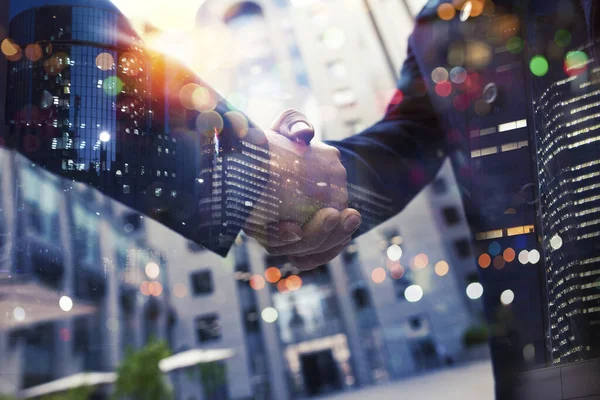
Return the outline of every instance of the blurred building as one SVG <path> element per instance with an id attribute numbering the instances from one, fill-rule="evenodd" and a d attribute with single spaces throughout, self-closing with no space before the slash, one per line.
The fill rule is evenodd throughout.
<path id="1" fill-rule="evenodd" d="M 406 211 L 350 246 L 344 255 L 310 273 L 301 273 L 284 260 L 271 257 L 250 241 L 241 245 L 247 249 L 236 254 L 236 260 L 258 283 L 250 281 L 252 287 L 265 285 L 263 276 L 276 275 L 275 283 L 253 292 L 247 288 L 246 302 L 258 303 L 258 310 L 273 308 L 277 311 L 275 324 L 262 323 L 273 397 L 310 396 L 372 384 L 418 373 L 469 357 L 462 343 L 465 330 L 483 319 L 481 302 L 467 298 L 466 286 L 479 280 L 470 243 L 470 233 L 450 165 L 445 165 L 436 182 L 413 201 Z M 216 57 L 214 70 L 201 69 L 204 80 L 219 82 L 221 92 L 233 101 L 242 101 L 241 107 L 254 119 L 253 107 L 244 101 L 268 105 L 257 110 L 257 120 L 267 125 L 283 108 L 293 106 L 307 114 L 321 139 L 340 139 L 355 133 L 375 122 L 382 114 L 394 90 L 396 75 L 405 56 L 406 40 L 412 29 L 413 16 L 402 2 L 373 2 L 369 10 L 362 1 L 262 1 L 250 2 L 228 1 L 206 1 L 198 12 L 198 28 L 225 25 L 230 39 L 220 44 L 241 57 L 234 60 Z M 387 258 L 386 253 L 391 246 L 403 253 L 401 260 Z M 310 107 L 305 104 L 305 93 L 311 93 Z M 413 289 L 423 297 L 411 298 Z M 394 24 L 383 23 L 394 19 Z"/>

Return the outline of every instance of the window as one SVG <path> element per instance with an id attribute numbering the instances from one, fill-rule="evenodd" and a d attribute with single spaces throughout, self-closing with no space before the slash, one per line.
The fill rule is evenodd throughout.
<path id="1" fill-rule="evenodd" d="M 454 242 L 455 249 L 459 257 L 463 259 L 467 258 L 471 256 L 471 251 L 470 244 L 468 239 L 461 239 Z"/>
<path id="2" fill-rule="evenodd" d="M 140 169 L 140 175 L 145 175 L 145 166 L 141 166 Z"/>
<path id="3" fill-rule="evenodd" d="M 123 185 L 123 194 L 130 194 L 131 192 L 131 190 L 130 185 Z"/>
<path id="4" fill-rule="evenodd" d="M 130 164 L 126 163 L 124 165 L 124 170 L 127 175 L 129 172 L 129 165 Z"/>
<path id="5" fill-rule="evenodd" d="M 255 307 L 245 312 L 245 324 L 246 332 L 250 332 L 255 333 L 260 331 L 259 319 L 259 315 Z"/>
<path id="6" fill-rule="evenodd" d="M 193 294 L 197 296 L 200 295 L 204 295 L 212 293 L 214 289 L 213 285 L 212 276 L 212 272 L 209 270 L 202 271 L 196 272 L 191 275 L 191 283 Z"/>
<path id="7" fill-rule="evenodd" d="M 356 96 L 354 92 L 350 89 L 341 89 L 334 92 L 333 97 L 333 101 L 337 107 L 350 107 L 356 104 Z"/>
<path id="8" fill-rule="evenodd" d="M 446 183 L 444 179 L 442 178 L 438 178 L 433 181 L 432 186 L 433 192 L 436 194 L 442 194 L 446 193 L 447 189 Z"/>
<path id="9" fill-rule="evenodd" d="M 513 236 L 523 234 L 533 233 L 534 231 L 534 226 L 532 225 L 528 225 L 526 226 L 521 226 L 509 228 L 507 230 L 507 236 Z"/>
<path id="10" fill-rule="evenodd" d="M 367 307 L 370 306 L 370 302 L 369 295 L 367 289 L 363 287 L 360 287 L 353 290 L 352 295 L 355 307 L 358 309 L 362 309 Z"/>
<path id="11" fill-rule="evenodd" d="M 161 197 L 162 195 L 162 188 L 156 188 L 154 193 L 155 193 L 156 198 L 157 197 Z"/>
<path id="12" fill-rule="evenodd" d="M 443 208 L 443 214 L 445 221 L 447 225 L 453 225 L 457 224 L 460 220 L 460 216 L 456 207 L 447 207 Z"/>
<path id="13" fill-rule="evenodd" d="M 195 327 L 198 343 L 204 343 L 219 340 L 221 337 L 221 326 L 219 320 L 218 314 L 210 314 L 196 318 L 195 323 Z"/>
<path id="14" fill-rule="evenodd" d="M 493 239 L 503 237 L 503 232 L 502 228 L 497 230 L 493 230 L 484 232 L 480 232 L 476 234 L 476 240 L 480 240 Z"/>
<path id="15" fill-rule="evenodd" d="M 173 190 L 171 192 L 171 197 L 176 198 L 177 196 L 177 191 Z"/>

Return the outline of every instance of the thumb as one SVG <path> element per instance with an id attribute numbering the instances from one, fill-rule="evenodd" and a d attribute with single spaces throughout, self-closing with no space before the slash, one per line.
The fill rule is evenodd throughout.
<path id="1" fill-rule="evenodd" d="M 306 116 L 297 110 L 293 109 L 286 109 L 276 118 L 272 125 L 272 129 L 282 135 L 293 141 L 302 142 L 308 145 L 314 137 L 314 128 Z"/>

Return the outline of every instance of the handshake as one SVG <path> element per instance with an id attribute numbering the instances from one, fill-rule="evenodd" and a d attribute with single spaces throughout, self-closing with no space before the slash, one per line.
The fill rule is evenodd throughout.
<path id="1" fill-rule="evenodd" d="M 244 232 L 259 242 L 270 254 L 288 256 L 291 263 L 301 269 L 311 269 L 328 262 L 340 254 L 362 223 L 361 214 L 356 210 L 348 208 L 348 197 L 346 171 L 340 160 L 340 152 L 335 148 L 320 142 L 311 142 L 314 136 L 314 129 L 305 116 L 298 111 L 290 109 L 285 111 L 276 119 L 271 129 L 264 132 L 268 142 L 271 156 L 270 165 L 270 178 L 262 196 L 276 196 L 280 205 L 277 221 L 266 226 L 251 214 L 244 226 Z"/>

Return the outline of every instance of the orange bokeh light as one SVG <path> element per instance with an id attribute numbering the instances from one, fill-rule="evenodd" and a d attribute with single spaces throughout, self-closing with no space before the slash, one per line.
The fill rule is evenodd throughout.
<path id="1" fill-rule="evenodd" d="M 265 278 L 267 282 L 272 283 L 277 283 L 281 278 L 281 272 L 278 268 L 274 267 L 269 267 L 265 272 Z"/>
<path id="2" fill-rule="evenodd" d="M 387 274 L 384 268 L 378 267 L 373 270 L 371 276 L 373 282 L 378 284 L 383 282 L 386 278 Z"/>
<path id="3" fill-rule="evenodd" d="M 505 249 L 503 253 L 504 260 L 507 262 L 513 262 L 516 256 L 516 252 L 513 249 L 509 247 L 510 248 Z"/>
<path id="4" fill-rule="evenodd" d="M 440 19 L 448 21 L 454 18 L 456 14 L 456 10 L 454 6 L 452 4 L 448 3 L 443 3 L 438 6 L 437 10 L 437 14 Z"/>
<path id="5" fill-rule="evenodd" d="M 287 286 L 286 279 L 281 279 L 277 284 L 277 288 L 280 293 L 287 293 L 289 290 Z"/>
<path id="6" fill-rule="evenodd" d="M 265 286 L 265 279 L 260 275 L 255 275 L 250 278 L 249 283 L 249 284 L 252 289 L 257 291 L 263 289 Z"/>
<path id="7" fill-rule="evenodd" d="M 490 266 L 491 262 L 492 261 L 490 256 L 486 253 L 483 254 L 478 257 L 478 263 L 481 268 L 487 268 Z"/>
<path id="8" fill-rule="evenodd" d="M 398 267 L 391 269 L 391 270 L 390 274 L 393 279 L 400 279 L 404 276 L 405 272 L 405 268 L 400 265 L 398 265 Z"/>
<path id="9" fill-rule="evenodd" d="M 148 292 L 153 296 L 158 297 L 162 294 L 163 290 L 162 284 L 159 282 L 155 281 L 148 283 Z"/>
<path id="10" fill-rule="evenodd" d="M 439 276 L 444 276 L 448 273 L 449 269 L 449 266 L 447 262 L 442 260 L 437 263 L 436 264 L 434 270 L 435 268 L 435 273 Z"/>
<path id="11" fill-rule="evenodd" d="M 302 285 L 302 280 L 299 276 L 295 275 L 292 275 L 285 279 L 287 290 L 294 291 L 300 289 Z"/>
<path id="12" fill-rule="evenodd" d="M 149 282 L 147 281 L 143 281 L 140 285 L 140 292 L 145 296 L 149 296 L 151 295 L 149 289 Z"/>
<path id="13" fill-rule="evenodd" d="M 429 261 L 427 255 L 423 253 L 421 253 L 414 257 L 414 267 L 417 269 L 421 269 L 425 268 L 428 264 Z"/>

